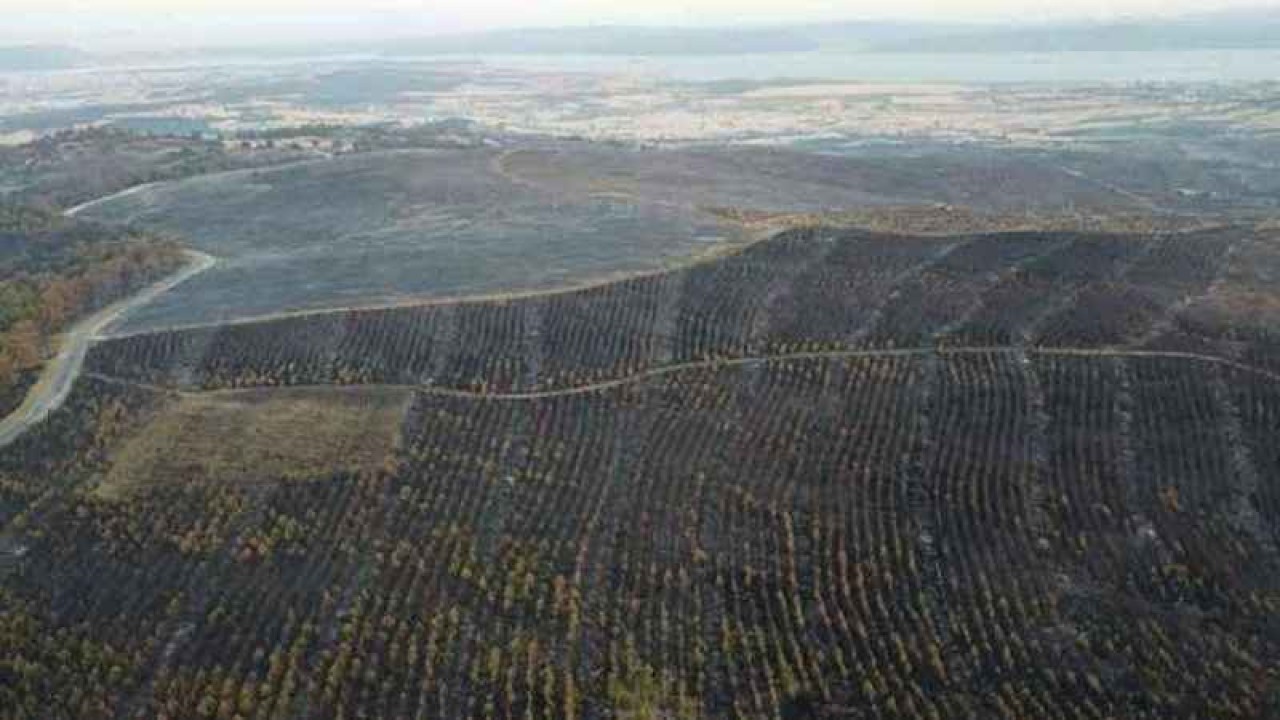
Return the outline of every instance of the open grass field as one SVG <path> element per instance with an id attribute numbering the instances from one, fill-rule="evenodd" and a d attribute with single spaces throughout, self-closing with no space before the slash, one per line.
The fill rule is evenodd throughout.
<path id="1" fill-rule="evenodd" d="M 174 233 L 224 262 L 182 290 L 136 313 L 121 332 L 236 320 L 293 311 L 406 303 L 428 299 L 540 290 L 582 285 L 668 267 L 692 256 L 747 241 L 751 233 L 724 211 L 823 213 L 900 205 L 950 204 L 999 213 L 1080 211 L 1111 214 L 1143 208 L 1129 197 L 1040 161 L 957 154 L 955 158 L 840 158 L 773 150 L 636 150 L 579 143 L 526 143 L 506 149 L 377 152 L 284 166 L 203 176 L 143 189 L 85 208 L 84 216 Z"/>
<path id="2" fill-rule="evenodd" d="M 294 310 L 401 302 L 421 298 L 551 288 L 636 271 L 654 270 L 715 245 L 744 239 L 742 229 L 691 207 L 659 205 L 642 199 L 569 195 L 516 183 L 495 170 L 497 151 L 408 151 L 359 155 L 277 168 L 201 177 L 153 188 L 97 205 L 84 213 L 97 219 L 126 222 L 180 234 L 195 247 L 224 260 L 204 277 L 132 317 L 128 329 L 228 320 Z"/>
<path id="3" fill-rule="evenodd" d="M 858 156 L 811 154 L 779 148 L 715 148 L 668 151 L 625 152 L 597 145 L 583 144 L 576 146 L 527 149 L 513 153 L 504 164 L 510 174 L 536 184 L 578 194 L 616 192 L 668 202 L 772 210 L 838 210 L 896 204 L 947 204 L 998 212 L 1053 211 L 1068 207 L 1097 211 L 1139 207 L 1131 197 L 1064 170 L 1046 158 L 959 148 L 925 155 L 891 152 L 868 152 Z"/>
<path id="4" fill-rule="evenodd" d="M 671 273 L 537 298 L 318 315 L 138 336 L 101 343 L 70 400 L 47 424 L 0 452 L 0 550 L 0 595 L 5 662 L 0 715 L 9 718 L 559 718 L 1266 719 L 1280 712 L 1280 356 L 1269 316 L 1280 252 L 1274 229 L 1231 227 L 1150 234 L 1015 233 L 914 236 L 818 229 L 791 231 L 732 256 Z"/>

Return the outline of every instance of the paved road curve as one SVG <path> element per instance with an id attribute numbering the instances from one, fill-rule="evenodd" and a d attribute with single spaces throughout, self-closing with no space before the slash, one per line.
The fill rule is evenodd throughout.
<path id="1" fill-rule="evenodd" d="M 137 294 L 110 306 L 80 321 L 62 335 L 59 353 L 46 363 L 37 382 L 29 392 L 23 404 L 11 414 L 0 421 L 0 447 L 6 446 L 28 429 L 42 421 L 64 402 L 81 370 L 89 346 L 111 325 L 133 310 L 214 265 L 216 261 L 214 257 L 194 251 L 187 251 L 190 261 L 182 270 L 154 284 Z"/>

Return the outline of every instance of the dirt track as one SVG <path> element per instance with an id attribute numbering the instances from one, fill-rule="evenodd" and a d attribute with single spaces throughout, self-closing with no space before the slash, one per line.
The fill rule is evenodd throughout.
<path id="1" fill-rule="evenodd" d="M 790 361 L 855 359 L 860 358 L 997 354 L 1054 357 L 1135 358 L 1161 358 L 1216 365 L 1280 383 L 1280 373 L 1216 356 L 1189 352 L 1112 348 L 1037 347 L 1030 346 L 1002 345 L 998 346 L 932 346 L 886 349 L 817 351 L 699 361 L 660 366 L 609 380 L 550 390 L 496 393 L 452 389 L 419 384 L 369 383 L 347 385 L 329 384 L 306 384 L 210 390 L 188 389 L 142 382 L 94 372 L 85 375 L 103 382 L 129 386 L 164 393 L 174 392 L 189 396 L 249 393 L 275 389 L 317 388 L 338 392 L 377 388 L 391 388 L 415 391 L 427 395 L 494 401 L 530 401 L 597 393 L 642 382 L 653 378 L 697 370 L 713 370 Z"/>
<path id="2" fill-rule="evenodd" d="M 111 325 L 133 310 L 214 265 L 217 259 L 202 253 L 188 251 L 191 262 L 180 271 L 154 284 L 137 294 L 101 310 L 83 319 L 62 335 L 58 354 L 46 363 L 36 384 L 32 387 L 22 405 L 8 416 L 0 420 L 0 447 L 6 446 L 28 429 L 43 420 L 64 402 L 81 370 L 89 346 Z"/>

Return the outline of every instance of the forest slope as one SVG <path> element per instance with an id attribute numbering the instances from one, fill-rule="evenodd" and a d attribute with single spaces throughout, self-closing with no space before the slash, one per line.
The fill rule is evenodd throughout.
<path id="1" fill-rule="evenodd" d="M 0 205 L 0 416 L 6 415 L 18 405 L 43 363 L 57 350 L 57 336 L 80 318 L 130 294 L 179 267 L 186 259 L 177 245 L 146 234 L 70 221 L 56 214 L 27 207 Z"/>
<path id="2" fill-rule="evenodd" d="M 66 406 L 0 454 L 0 640 L 6 650 L 0 705 L 9 718 L 205 717 L 712 718 L 1270 718 L 1280 709 L 1280 452 L 1280 382 L 1274 274 L 1280 267 L 1276 231 L 1245 226 L 1153 234 L 1008 233 L 921 237 L 819 228 L 793 231 L 711 263 L 586 290 L 515 300 L 313 315 L 267 322 L 139 335 L 99 344 Z"/>
<path id="3" fill-rule="evenodd" d="M 1208 363 L 1166 359 L 946 354 L 790 361 L 678 372 L 600 392 L 517 402 L 415 393 L 388 463 L 361 469 L 295 467 L 286 479 L 275 463 L 180 472 L 188 444 L 172 444 L 126 493 L 91 493 L 101 478 L 140 470 L 129 447 L 166 437 L 148 430 L 190 399 L 88 378 L 51 425 L 0 456 L 9 543 L 23 549 L 0 588 L 5 648 L 21 669 L 0 690 L 10 717 L 114 717 L 139 711 L 172 717 L 279 716 L 615 717 L 630 713 L 702 717 L 1001 717 L 1260 718 L 1276 710 L 1280 596 L 1275 539 L 1280 510 L 1273 432 L 1280 410 L 1278 383 Z M 195 425 L 203 444 L 234 436 Z M 303 458 L 323 458 L 324 433 Z"/>

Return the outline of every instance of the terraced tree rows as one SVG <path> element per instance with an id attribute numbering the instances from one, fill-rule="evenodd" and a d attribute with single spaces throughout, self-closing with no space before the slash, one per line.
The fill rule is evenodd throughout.
<path id="1" fill-rule="evenodd" d="M 1039 342 L 1051 345 L 1122 345 L 1139 343 L 1153 333 L 1157 333 L 1183 303 L 1207 294 L 1226 269 L 1229 254 L 1239 245 L 1256 241 L 1251 233 L 1243 230 L 1160 235 L 1115 275 L 1082 287 L 1069 305 L 1045 319 L 1038 337 Z"/>
<path id="2" fill-rule="evenodd" d="M 829 350 L 946 346 L 1121 347 L 1196 351 L 1262 364 L 1275 344 L 1269 324 L 1260 328 L 1241 298 L 1272 297 L 1267 290 L 1245 291 L 1270 276 L 1236 278 L 1245 269 L 1280 266 L 1280 241 L 1243 228 L 1218 230 L 1145 236 L 1016 233 L 945 238 L 897 236 L 819 229 L 790 231 L 733 256 L 670 273 L 648 276 L 579 291 L 507 300 L 306 315 L 259 322 L 138 335 L 102 343 L 90 355 L 88 369 L 104 375 L 161 385 L 207 389 L 279 385 L 377 383 L 433 386 L 478 392 L 532 392 L 582 387 L 670 365 Z"/>
<path id="3" fill-rule="evenodd" d="M 729 368 L 684 370 L 600 392 L 519 401 L 416 393 L 384 463 L 366 469 L 285 479 L 192 475 L 111 497 L 94 492 L 125 441 L 179 396 L 91 380 L 34 442 L 45 448 L 43 461 L 10 448 L 3 457 L 7 487 L 32 487 L 53 462 L 60 478 L 4 537 L 28 553 L 6 563 L 0 587 L 4 717 L 334 718 L 345 717 L 568 718 L 667 717 L 1088 718 L 1266 718 L 1280 697 L 1280 578 L 1271 544 L 1276 537 L 1275 382 L 1199 360 L 976 353 L 778 361 Z M 89 434 L 108 413 L 121 434 Z"/>
<path id="4" fill-rule="evenodd" d="M 1280 712 L 1280 460 L 1280 393 L 1270 311 L 1280 250 L 1273 236 L 1238 229 L 1144 237 L 1026 234 L 920 238 L 799 230 L 713 263 L 579 291 L 514 300 L 319 315 L 130 337 L 99 344 L 71 398 L 47 423 L 0 454 L 0 719 L 13 718 L 830 718 L 1268 718 Z"/>
<path id="5" fill-rule="evenodd" d="M 1163 349 L 1183 349 L 1239 359 L 1245 363 L 1280 370 L 1280 300 L 1276 293 L 1276 278 L 1280 276 L 1280 241 L 1274 231 L 1254 234 L 1235 244 L 1222 256 L 1217 274 L 1207 292 L 1188 296 L 1161 332 L 1148 339 L 1148 346 Z"/>

